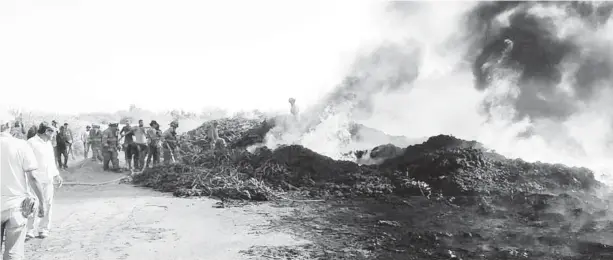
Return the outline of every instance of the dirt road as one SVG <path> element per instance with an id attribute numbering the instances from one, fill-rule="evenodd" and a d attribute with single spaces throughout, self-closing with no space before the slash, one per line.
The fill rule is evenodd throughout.
<path id="1" fill-rule="evenodd" d="M 130 185 L 113 183 L 97 186 L 65 185 L 57 191 L 52 219 L 52 231 L 47 239 L 32 239 L 26 243 L 26 259 L 73 259 L 77 260 L 102 259 L 112 260 L 119 259 L 249 259 L 238 251 L 255 246 L 288 246 L 306 243 L 295 238 L 288 234 L 268 231 L 267 223 L 290 212 L 286 209 L 264 205 L 217 209 L 211 206 L 217 201 L 205 198 L 191 199 L 183 199 Z M 100 172 L 98 165 L 88 163 L 83 167 L 76 165 L 63 174 L 67 182 L 77 182 L 98 183 L 116 179 L 120 174 Z"/>

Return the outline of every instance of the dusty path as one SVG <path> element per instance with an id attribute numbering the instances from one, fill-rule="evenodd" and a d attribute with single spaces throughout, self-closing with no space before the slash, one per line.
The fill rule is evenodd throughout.
<path id="1" fill-rule="evenodd" d="M 218 209 L 211 206 L 217 201 L 203 198 L 195 199 L 182 199 L 125 184 L 109 184 L 98 186 L 63 186 L 56 194 L 50 238 L 42 239 L 32 239 L 26 243 L 26 259 L 73 259 L 77 260 L 102 259 L 191 259 L 248 259 L 238 252 L 254 246 L 271 246 L 294 245 L 304 243 L 287 234 L 268 232 L 267 223 L 282 215 L 288 214 L 289 209 L 278 208 L 265 205 Z M 102 182 L 118 178 L 119 174 L 101 172 L 97 166 L 88 164 L 84 167 L 74 166 L 69 171 L 62 174 L 67 181 L 92 182 Z"/>

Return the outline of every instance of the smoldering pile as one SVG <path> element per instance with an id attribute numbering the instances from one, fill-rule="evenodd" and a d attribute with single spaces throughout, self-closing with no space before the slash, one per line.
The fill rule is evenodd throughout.
<path id="1" fill-rule="evenodd" d="M 405 147 L 401 152 L 377 165 L 359 165 L 351 161 L 334 160 L 299 145 L 282 146 L 272 150 L 265 146 L 248 153 L 245 147 L 263 142 L 266 133 L 275 125 L 273 120 L 262 121 L 239 118 L 218 119 L 219 136 L 225 139 L 229 144 L 227 149 L 213 151 L 209 149 L 206 134 L 210 121 L 181 137 L 181 162 L 175 164 L 148 169 L 140 175 L 133 178 L 135 183 L 183 196 L 202 195 L 234 199 L 267 200 L 283 197 L 285 193 L 297 194 L 314 197 L 361 197 L 442 195 L 451 196 L 472 196 L 497 194 L 506 197 L 527 193 L 537 193 L 553 190 L 591 190 L 601 186 L 589 169 L 539 163 L 528 163 L 518 159 L 512 160 L 487 150 L 480 143 L 461 140 L 451 136 L 441 135 L 432 137 L 422 144 Z"/>
<path id="2" fill-rule="evenodd" d="M 421 144 L 399 149 L 389 146 L 393 152 L 391 158 L 383 158 L 379 164 L 360 165 L 352 161 L 335 160 L 298 145 L 282 146 L 272 150 L 263 146 L 250 153 L 245 147 L 261 142 L 275 121 L 261 121 L 233 118 L 218 121 L 220 136 L 228 141 L 228 148 L 221 150 L 210 150 L 205 135 L 209 122 L 182 137 L 182 160 L 178 163 L 149 169 L 132 179 L 135 183 L 180 196 L 211 196 L 223 199 L 260 201 L 293 199 L 306 197 L 332 200 L 338 204 L 355 204 L 368 213 L 369 207 L 359 203 L 375 200 L 377 211 L 367 216 L 384 216 L 374 228 L 366 216 L 363 220 L 342 218 L 339 223 L 355 222 L 364 233 L 356 238 L 365 243 L 375 243 L 374 248 L 386 248 L 377 252 L 384 259 L 406 259 L 407 254 L 417 259 L 451 259 L 449 252 L 461 259 L 574 259 L 609 259 L 613 252 L 605 238 L 592 238 L 613 227 L 608 214 L 610 199 L 597 196 L 597 191 L 604 185 L 596 180 L 591 170 L 543 163 L 530 163 L 517 159 L 508 159 L 487 149 L 478 142 L 461 140 L 452 136 L 440 135 L 431 137 Z M 382 222 L 395 224 L 390 227 L 382 227 Z M 326 211 L 335 210 L 331 205 Z"/>

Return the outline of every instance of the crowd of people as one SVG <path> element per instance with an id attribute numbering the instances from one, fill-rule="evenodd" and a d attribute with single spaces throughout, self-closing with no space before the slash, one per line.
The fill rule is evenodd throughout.
<path id="1" fill-rule="evenodd" d="M 120 171 L 118 156 L 120 151 L 124 152 L 125 159 L 128 170 L 142 170 L 147 167 L 151 167 L 160 163 L 160 155 L 163 156 L 164 163 L 170 163 L 174 160 L 178 160 L 179 153 L 177 152 L 179 145 L 176 129 L 180 126 L 177 121 L 172 121 L 169 128 L 163 133 L 158 122 L 154 120 L 151 121 L 148 128 L 144 126 L 143 120 L 139 120 L 137 126 L 131 126 L 128 120 L 120 131 L 117 123 L 111 123 L 106 130 L 101 131 L 100 126 L 95 124 L 86 127 L 85 131 L 81 135 L 81 141 L 84 147 L 84 157 L 88 159 L 89 151 L 92 150 L 92 155 L 91 160 L 103 162 L 103 171 Z"/>
<path id="2" fill-rule="evenodd" d="M 8 124 L 0 124 L 0 156 L 2 196 L 1 207 L 2 227 L 1 236 L 4 247 L 3 260 L 24 258 L 24 244 L 26 240 L 34 237 L 45 238 L 50 234 L 54 194 L 56 187 L 61 187 L 63 180 L 60 174 L 60 169 L 68 167 L 67 162 L 74 140 L 67 123 L 58 128 L 55 120 L 50 124 L 44 122 L 32 127 L 26 132 L 22 122 L 16 122 L 11 128 Z M 160 162 L 160 150 L 166 162 L 171 162 L 177 155 L 176 150 L 178 146 L 176 129 L 179 125 L 177 121 L 171 122 L 168 130 L 163 133 L 155 120 L 150 123 L 150 129 L 145 129 L 143 121 L 139 119 L 139 126 L 131 127 L 128 122 L 119 132 L 117 123 L 111 123 L 106 130 L 100 131 L 100 125 L 87 126 L 85 131 L 79 137 L 84 146 L 84 155 L 87 160 L 89 149 L 93 151 L 92 160 L 103 160 L 103 170 L 119 170 L 118 152 L 124 149 L 129 167 L 141 168 L 153 161 L 153 166 Z M 121 146 L 120 139 L 125 139 Z M 147 164 L 143 163 L 147 156 Z M 108 165 L 112 161 L 112 168 Z"/>
<path id="3" fill-rule="evenodd" d="M 50 124 L 43 122 L 26 132 L 21 122 L 16 122 L 12 128 L 7 124 L 1 124 L 0 133 L 2 188 L 2 233 L 4 248 L 4 260 L 13 259 L 24 259 L 24 244 L 27 239 L 36 237 L 45 238 L 49 235 L 55 186 L 61 187 L 63 180 L 60 174 L 60 169 L 67 168 L 67 162 L 74 140 L 67 123 L 58 128 L 55 120 Z M 165 163 L 170 163 L 178 159 L 177 149 L 179 145 L 176 129 L 180 126 L 177 121 L 172 121 L 168 130 L 162 132 L 158 123 L 154 119 L 147 129 L 140 119 L 137 126 L 131 126 L 128 121 L 120 131 L 117 123 L 110 123 L 108 128 L 101 132 L 99 125 L 86 126 L 85 131 L 79 136 L 84 148 L 84 159 L 89 159 L 89 150 L 93 151 L 91 160 L 103 162 L 103 170 L 108 171 L 119 171 L 118 152 L 124 150 L 128 169 L 141 169 L 159 164 L 161 154 Z M 225 146 L 225 140 L 219 137 L 216 123 L 207 131 L 213 148 Z"/>
<path id="4" fill-rule="evenodd" d="M 1 243 L 4 247 L 3 260 L 20 260 L 25 258 L 25 240 L 36 237 L 45 239 L 50 234 L 55 189 L 61 187 L 64 182 L 59 170 L 68 168 L 68 154 L 74 159 L 72 148 L 75 140 L 67 122 L 60 127 L 54 119 L 50 124 L 43 122 L 26 130 L 21 120 L 16 120 L 12 127 L 8 123 L 0 122 L 0 161 L 2 198 L 1 203 Z M 159 164 L 161 155 L 165 164 L 179 160 L 177 129 L 179 125 L 177 121 L 172 121 L 169 128 L 164 132 L 160 131 L 160 126 L 155 120 L 151 121 L 148 128 L 144 126 L 143 120 L 139 120 L 137 126 L 132 126 L 127 121 L 120 131 L 117 123 L 110 123 L 103 132 L 97 124 L 88 125 L 78 137 L 83 146 L 85 160 L 90 159 L 88 151 L 92 151 L 91 161 L 102 161 L 104 171 L 120 171 L 118 153 L 123 150 L 126 158 L 127 168 L 139 170 Z M 212 149 L 225 148 L 227 142 L 218 135 L 217 122 L 214 121 L 207 133 Z M 291 114 L 297 117 L 298 111 L 293 98 L 288 101 L 291 105 Z"/>
<path id="5" fill-rule="evenodd" d="M 87 125 L 76 142 L 83 144 L 83 156 L 93 161 L 102 162 L 104 171 L 120 171 L 118 156 L 120 151 L 124 152 L 128 170 L 139 170 L 159 164 L 162 157 L 164 163 L 170 163 L 180 155 L 177 151 L 178 146 L 176 129 L 180 126 L 177 121 L 172 121 L 169 128 L 163 133 L 160 129 L 160 125 L 154 119 L 150 123 L 148 128 L 144 126 L 143 120 L 139 120 L 137 126 L 131 126 L 129 121 L 119 130 L 118 123 L 110 123 L 107 129 L 102 130 L 99 124 Z M 61 169 L 67 169 L 69 154 L 74 160 L 73 146 L 75 139 L 67 123 L 59 127 L 54 119 L 49 127 L 53 130 L 54 135 L 49 139 L 53 149 L 57 167 Z M 9 132 L 11 136 L 20 139 L 28 140 L 36 136 L 39 126 L 34 125 L 27 132 L 22 123 L 17 121 Z M 219 140 L 219 136 L 212 140 Z M 2 127 L 9 128 L 8 124 Z"/>

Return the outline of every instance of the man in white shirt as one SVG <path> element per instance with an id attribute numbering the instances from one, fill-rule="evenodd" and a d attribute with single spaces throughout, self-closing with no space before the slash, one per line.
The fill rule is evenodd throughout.
<path id="1" fill-rule="evenodd" d="M 42 197 L 40 190 L 34 188 L 34 192 L 38 198 L 38 203 L 36 198 L 32 196 L 29 187 L 33 186 L 36 187 L 40 186 L 31 174 L 37 167 L 37 162 L 35 156 L 25 140 L 18 139 L 13 137 L 8 133 L 9 129 L 1 128 L 0 139 L 0 161 L 1 183 L 1 232 L 0 237 L 4 236 L 4 251 L 3 260 L 23 260 L 27 218 L 34 211 L 36 204 L 40 204 Z M 39 216 L 43 216 L 45 209 L 43 205 L 39 205 Z"/>
<path id="2" fill-rule="evenodd" d="M 28 140 L 28 142 L 35 156 L 38 163 L 37 169 L 32 173 L 33 177 L 37 180 L 41 187 L 42 195 L 42 204 L 46 210 L 46 214 L 41 218 L 40 217 L 39 234 L 39 238 L 46 238 L 49 234 L 51 223 L 53 205 L 54 189 L 54 182 L 58 183 L 60 187 L 63 181 L 59 173 L 59 171 L 55 163 L 55 158 L 53 148 L 50 142 L 51 137 L 54 136 L 54 129 L 43 123 L 41 123 L 38 129 L 37 135 Z M 30 217 L 28 220 L 28 230 L 26 236 L 27 238 L 31 238 L 35 237 L 35 223 L 36 217 Z"/>
<path id="3" fill-rule="evenodd" d="M 88 153 L 90 149 L 90 144 L 88 141 L 89 137 L 89 133 L 91 129 L 90 125 L 86 126 L 86 130 L 80 135 L 81 142 L 83 143 L 84 147 L 84 158 L 87 159 L 88 157 Z"/>
<path id="4" fill-rule="evenodd" d="M 144 169 L 145 159 L 148 153 L 147 136 L 147 130 L 142 119 L 138 121 L 138 126 L 133 130 L 134 134 L 134 142 L 137 148 L 137 153 L 136 157 L 137 157 L 135 168 L 140 170 Z"/>

